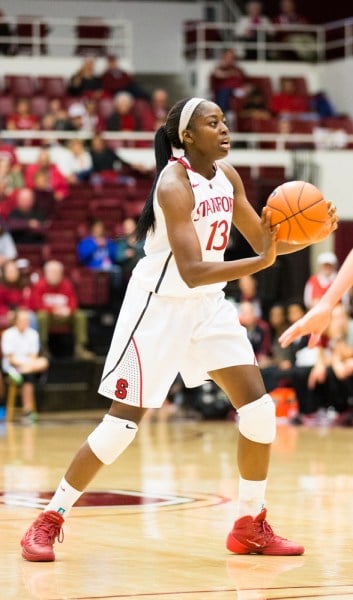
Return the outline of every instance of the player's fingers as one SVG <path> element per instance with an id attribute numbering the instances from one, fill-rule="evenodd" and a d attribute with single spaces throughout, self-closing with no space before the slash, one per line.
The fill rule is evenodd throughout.
<path id="1" fill-rule="evenodd" d="M 309 349 L 310 348 L 314 348 L 319 342 L 321 338 L 321 334 L 319 333 L 312 333 L 310 336 L 308 344 Z"/>
<path id="2" fill-rule="evenodd" d="M 296 324 L 294 324 L 285 331 L 279 338 L 280 345 L 284 348 L 288 346 L 294 340 L 301 335 L 300 327 Z"/>

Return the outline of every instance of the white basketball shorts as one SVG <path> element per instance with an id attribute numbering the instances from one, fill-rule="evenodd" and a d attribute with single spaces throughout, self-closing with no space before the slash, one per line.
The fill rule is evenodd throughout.
<path id="1" fill-rule="evenodd" d="M 115 328 L 98 392 L 105 397 L 131 405 L 142 407 L 160 407 L 164 401 L 169 390 L 176 376 L 180 373 L 187 387 L 196 387 L 211 379 L 207 372 L 231 366 L 256 364 L 255 356 L 244 327 L 239 324 L 237 311 L 233 304 L 226 300 L 222 291 L 206 295 L 178 298 L 164 297 L 142 289 L 131 278 Z"/>

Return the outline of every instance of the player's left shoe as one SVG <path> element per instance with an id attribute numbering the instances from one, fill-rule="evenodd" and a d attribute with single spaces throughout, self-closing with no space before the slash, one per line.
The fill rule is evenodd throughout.
<path id="1" fill-rule="evenodd" d="M 228 534 L 226 545 L 228 550 L 234 553 L 241 554 L 251 554 L 274 555 L 282 556 L 289 555 L 300 555 L 304 553 L 304 547 L 301 545 L 275 534 L 271 527 L 266 520 L 267 511 L 264 508 L 255 518 L 251 516 L 244 516 L 235 521 L 232 531 Z"/>

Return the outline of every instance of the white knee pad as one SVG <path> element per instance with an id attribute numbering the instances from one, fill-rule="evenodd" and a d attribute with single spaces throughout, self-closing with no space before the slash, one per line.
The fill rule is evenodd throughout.
<path id="1" fill-rule="evenodd" d="M 88 436 L 87 441 L 92 451 L 100 461 L 106 465 L 113 463 L 116 459 L 131 443 L 134 439 L 138 429 L 137 423 L 131 421 L 122 419 L 106 414 L 101 422 L 92 433 Z"/>
<path id="2" fill-rule="evenodd" d="M 239 419 L 239 423 L 238 427 L 241 434 L 248 439 L 254 442 L 265 444 L 273 443 L 276 433 L 276 426 L 275 405 L 270 395 L 266 394 L 260 398 L 241 407 L 238 411 Z"/>

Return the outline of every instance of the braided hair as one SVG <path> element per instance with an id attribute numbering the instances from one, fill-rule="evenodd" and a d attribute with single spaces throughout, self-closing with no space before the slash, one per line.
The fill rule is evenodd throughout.
<path id="1" fill-rule="evenodd" d="M 184 106 L 191 98 L 186 98 L 177 102 L 169 111 L 165 124 L 160 127 L 155 134 L 154 143 L 154 147 L 156 166 L 156 173 L 151 190 L 148 196 L 137 225 L 136 233 L 138 241 L 143 241 L 150 230 L 154 232 L 155 222 L 155 216 L 153 206 L 153 197 L 157 182 L 160 174 L 172 156 L 173 152 L 172 148 L 183 149 L 185 145 L 180 141 L 178 131 L 181 112 Z M 196 108 L 193 117 L 198 112 Z"/>

